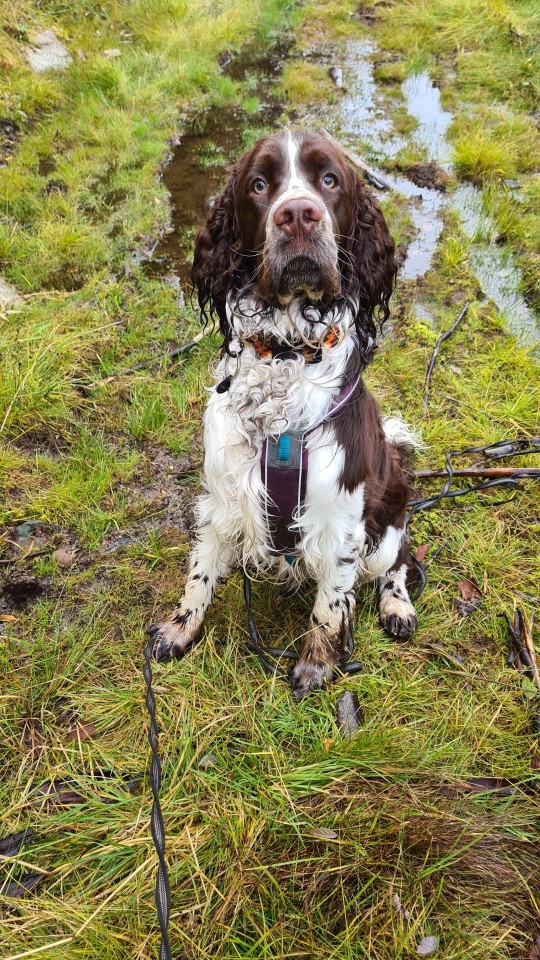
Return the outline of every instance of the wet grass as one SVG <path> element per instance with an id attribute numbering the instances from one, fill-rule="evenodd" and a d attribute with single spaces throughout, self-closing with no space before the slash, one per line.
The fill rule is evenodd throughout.
<path id="1" fill-rule="evenodd" d="M 0 789 L 3 835 L 32 827 L 32 843 L 3 865 L 8 880 L 39 872 L 44 879 L 26 898 L 2 900 L 2 956 L 151 960 L 157 943 L 153 888 L 156 861 L 149 830 L 150 792 L 144 777 L 148 758 L 141 664 L 145 626 L 176 601 L 185 573 L 200 460 L 200 415 L 216 340 L 210 337 L 179 363 L 163 361 L 109 380 L 110 375 L 189 339 L 199 324 L 189 305 L 179 307 L 175 291 L 131 262 L 128 252 L 168 219 L 165 193 L 155 176 L 180 110 L 254 96 L 253 85 L 218 75 L 217 53 L 255 34 L 261 44 L 284 29 L 282 5 L 225 4 L 219 17 L 204 4 L 86 8 L 19 6 L 3 52 L 9 83 L 3 110 L 24 110 L 21 142 L 1 177 L 10 189 L 2 228 L 18 258 L 4 272 L 28 297 L 1 315 L 0 439 L 0 560 L 0 618 L 0 653 Z M 531 483 L 513 498 L 496 491 L 447 505 L 415 519 L 414 541 L 442 551 L 429 568 L 429 584 L 419 603 L 420 629 L 414 642 L 399 646 L 381 634 L 372 590 L 360 590 L 355 644 L 365 670 L 296 705 L 285 686 L 268 680 L 244 649 L 245 619 L 238 577 L 224 586 L 208 618 L 205 640 L 183 663 L 154 668 L 164 763 L 163 797 L 171 878 L 173 955 L 191 958 L 392 958 L 412 956 L 423 935 L 441 937 L 440 955 L 455 960 L 526 957 L 538 922 L 538 858 L 538 742 L 531 734 L 531 688 L 506 661 L 507 637 L 500 614 L 520 602 L 529 613 L 538 594 L 538 496 Z M 369 383 L 386 409 L 422 426 L 426 446 L 417 466 L 439 466 L 447 449 L 540 433 L 537 362 L 505 329 L 504 318 L 482 297 L 470 271 L 468 243 L 455 219 L 447 215 L 433 268 L 422 281 L 399 284 L 392 330 L 369 371 Z M 422 9 L 413 3 L 374 8 L 382 19 L 371 28 L 351 16 L 357 4 L 317 4 L 306 10 L 300 46 L 379 29 L 388 49 L 398 41 L 412 64 L 425 55 L 443 78 L 459 5 L 439 2 Z M 485 4 L 459 27 L 459 59 L 470 51 L 501 55 L 501 77 L 526 74 L 522 45 L 501 40 L 507 9 L 517 30 L 531 30 L 529 7 Z M 18 46 L 31 28 L 52 25 L 87 57 L 63 75 L 30 78 Z M 309 596 L 284 600 L 276 589 L 262 584 L 255 589 L 255 612 L 263 636 L 281 644 L 302 633 L 309 612 Z M 512 199 L 491 177 L 485 195 L 498 210 L 505 197 L 505 234 L 516 243 L 533 234 L 538 202 L 533 178 L 527 179 L 518 223 Z M 352 742 L 342 740 L 335 721 L 336 699 L 345 688 L 358 692 L 365 722 Z M 423 380 L 435 338 L 454 320 L 465 299 L 470 301 L 468 316 L 440 352 L 426 416 L 422 415 Z M 457 782 L 474 775 L 514 779 L 514 794 L 461 794 Z M 482 591 L 482 605 L 466 619 L 457 613 L 458 579 L 473 578 Z M 400 243 L 411 238 L 405 204 L 389 195 L 384 210 Z M 514 94 L 489 76 L 489 86 L 517 115 L 529 105 L 527 88 Z M 131 35 L 121 58 L 103 62 L 102 50 L 120 45 L 120 30 Z M 492 110 L 483 103 L 479 136 L 492 141 Z M 255 140 L 263 125 L 255 112 L 245 138 Z M 42 192 L 52 177 L 67 183 L 67 191 Z M 455 105 L 470 93 L 447 80 Z M 45 801 L 39 787 L 54 782 L 53 797 Z M 39 174 L 39 160 L 56 163 L 54 171 Z"/>

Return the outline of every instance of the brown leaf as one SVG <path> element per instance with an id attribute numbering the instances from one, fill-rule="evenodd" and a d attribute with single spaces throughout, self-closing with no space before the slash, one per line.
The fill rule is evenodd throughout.
<path id="1" fill-rule="evenodd" d="M 39 806 L 46 805 L 51 807 L 82 803 L 86 802 L 84 797 L 71 789 L 71 783 L 61 779 L 48 780 L 39 786 L 38 793 L 41 798 L 35 802 Z"/>
<path id="2" fill-rule="evenodd" d="M 430 544 L 424 544 L 417 547 L 415 556 L 417 561 L 422 562 L 422 561 L 430 550 Z"/>
<path id="3" fill-rule="evenodd" d="M 479 599 L 483 597 L 481 589 L 474 580 L 468 579 L 463 579 L 458 581 L 457 585 L 460 591 L 463 600 L 468 601 L 475 599 Z"/>
<path id="4" fill-rule="evenodd" d="M 474 597 L 469 601 L 465 601 L 458 598 L 455 598 L 456 607 L 460 616 L 467 617 L 482 604 L 483 598 Z"/>
<path id="5" fill-rule="evenodd" d="M 15 898 L 19 898 L 23 897 L 29 892 L 35 889 L 40 882 L 44 879 L 45 875 L 41 873 L 26 873 L 18 880 L 14 880 L 10 882 L 5 882 L 0 888 L 0 896 Z"/>
<path id="6" fill-rule="evenodd" d="M 70 728 L 66 735 L 66 741 L 71 742 L 69 741 L 77 740 L 84 741 L 92 738 L 95 732 L 95 726 L 92 722 L 87 724 L 80 724 Z"/>
<path id="7" fill-rule="evenodd" d="M 337 832 L 329 828 L 321 827 L 313 827 L 308 830 L 308 835 L 317 839 L 328 840 L 332 840 L 337 839 L 338 835 Z"/>
<path id="8" fill-rule="evenodd" d="M 5 857 L 9 857 L 16 856 L 21 850 L 25 844 L 29 844 L 32 839 L 32 828 L 26 828 L 28 829 L 6 836 L 0 840 L 0 856 Z"/>
<path id="9" fill-rule="evenodd" d="M 0 622 L 16 622 L 18 618 L 12 615 L 4 614 L 0 614 Z"/>

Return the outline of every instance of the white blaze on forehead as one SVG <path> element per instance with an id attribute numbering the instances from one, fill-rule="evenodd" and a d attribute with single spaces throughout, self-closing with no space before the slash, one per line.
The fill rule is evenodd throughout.
<path id="1" fill-rule="evenodd" d="M 282 142 L 282 151 L 285 161 L 285 174 L 282 185 L 274 200 L 269 212 L 269 223 L 275 210 L 285 201 L 301 197 L 313 201 L 323 211 L 323 220 L 329 219 L 328 213 L 320 195 L 314 190 L 312 185 L 307 178 L 302 177 L 300 170 L 298 143 L 291 131 L 287 131 L 286 136 Z"/>
<path id="2" fill-rule="evenodd" d="M 298 190 L 310 190 L 310 186 L 307 182 L 300 179 L 297 168 L 298 154 L 298 148 L 292 133 L 288 130 L 286 145 L 288 164 L 288 170 L 289 178 L 285 188 L 286 193 Z"/>

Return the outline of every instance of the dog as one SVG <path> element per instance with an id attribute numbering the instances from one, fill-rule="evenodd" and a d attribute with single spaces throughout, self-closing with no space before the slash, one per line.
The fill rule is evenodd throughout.
<path id="1" fill-rule="evenodd" d="M 179 606 L 166 619 L 150 628 L 157 661 L 181 658 L 200 635 L 205 613 L 219 584 L 238 566 L 263 577 L 275 577 L 296 585 L 313 580 L 317 590 L 309 625 L 289 681 L 296 699 L 326 685 L 339 665 L 355 610 L 355 588 L 363 581 L 378 582 L 380 624 L 388 634 L 401 640 L 411 636 L 418 621 L 405 584 L 411 559 L 406 527 L 406 508 L 412 492 L 406 461 L 417 437 L 399 418 L 384 418 L 360 376 L 373 355 L 377 330 L 386 321 L 397 272 L 394 245 L 379 204 L 336 145 L 311 131 L 284 129 L 263 137 L 231 167 L 229 179 L 196 239 L 192 277 L 203 320 L 218 323 L 224 343 L 204 417 L 204 493 L 197 502 L 197 541 L 190 558 L 188 579 Z"/>

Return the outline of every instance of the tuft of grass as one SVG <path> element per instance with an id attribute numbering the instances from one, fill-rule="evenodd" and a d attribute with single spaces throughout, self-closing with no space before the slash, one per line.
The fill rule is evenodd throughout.
<path id="1" fill-rule="evenodd" d="M 281 84 L 286 99 L 292 106 L 300 104 L 308 104 L 314 101 L 320 101 L 327 100 L 331 83 L 326 69 L 319 65 L 294 60 L 284 65 Z"/>

